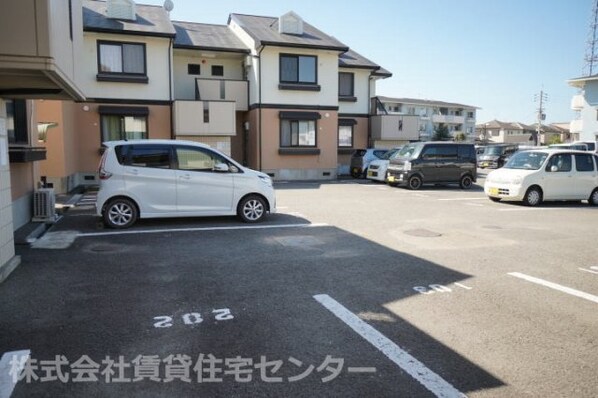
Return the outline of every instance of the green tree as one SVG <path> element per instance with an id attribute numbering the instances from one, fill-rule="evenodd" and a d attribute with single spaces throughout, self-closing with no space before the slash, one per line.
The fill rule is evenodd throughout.
<path id="1" fill-rule="evenodd" d="M 451 136 L 449 132 L 448 127 L 442 123 L 440 123 L 438 127 L 435 130 L 435 132 L 433 138 L 436 141 L 447 141 L 451 140 Z"/>
<path id="2" fill-rule="evenodd" d="M 467 137 L 466 137 L 465 133 L 461 132 L 460 132 L 456 134 L 454 138 L 455 141 L 460 142 L 465 141 Z"/>
<path id="3" fill-rule="evenodd" d="M 562 142 L 562 141 L 558 135 L 554 135 L 552 136 L 551 136 L 548 142 L 548 145 L 559 144 L 563 143 Z"/>

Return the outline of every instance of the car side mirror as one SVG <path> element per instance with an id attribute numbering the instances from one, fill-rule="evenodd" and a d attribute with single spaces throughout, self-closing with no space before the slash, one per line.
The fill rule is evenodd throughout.
<path id="1" fill-rule="evenodd" d="M 550 169 L 551 172 L 557 172 L 558 170 L 558 166 L 554 165 L 552 165 Z"/>
<path id="2" fill-rule="evenodd" d="M 228 165 L 224 163 L 218 163 L 214 165 L 213 170 L 215 172 L 229 172 L 230 170 L 230 169 Z"/>

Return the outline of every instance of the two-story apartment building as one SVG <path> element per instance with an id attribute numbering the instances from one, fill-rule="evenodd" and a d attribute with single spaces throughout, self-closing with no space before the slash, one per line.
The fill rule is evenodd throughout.
<path id="1" fill-rule="evenodd" d="M 572 98 L 571 105 L 572 110 L 576 111 L 576 118 L 570 124 L 570 132 L 573 141 L 598 141 L 598 75 L 593 75 L 572 79 L 568 81 L 569 85 L 578 89 L 578 93 Z"/>
<path id="2" fill-rule="evenodd" d="M 476 112 L 478 107 L 456 103 L 452 103 L 440 101 L 405 98 L 395 98 L 380 96 L 376 98 L 376 107 L 372 108 L 381 119 L 393 120 L 392 126 L 397 125 L 401 127 L 400 132 L 397 128 L 393 135 L 403 140 L 419 140 L 426 141 L 431 140 L 440 125 L 445 125 L 453 137 L 461 133 L 465 134 L 466 140 L 473 142 L 475 138 Z M 389 127 L 383 127 L 384 132 L 389 132 Z M 373 131 L 372 135 L 378 134 Z"/>
<path id="3" fill-rule="evenodd" d="M 367 146 L 371 96 L 375 95 L 375 80 L 390 77 L 390 73 L 290 12 L 278 18 L 235 14 L 230 14 L 227 26 L 170 20 L 167 12 L 161 7 L 136 4 L 131 0 L 83 1 L 83 61 L 78 82 L 88 98 L 85 103 L 67 103 L 39 102 L 39 113 L 54 126 L 47 134 L 48 161 L 42 163 L 43 176 L 58 191 L 68 191 L 79 185 L 96 183 L 95 174 L 102 141 L 124 138 L 169 138 L 193 140 L 211 145 L 250 167 L 265 171 L 277 179 L 334 179 L 340 166 L 348 163 L 351 150 Z"/>
<path id="4" fill-rule="evenodd" d="M 126 139 L 171 138 L 172 70 L 172 50 L 175 34 L 175 30 L 166 11 L 160 6 L 139 5 L 130 0 L 97 1 L 83 0 L 82 48 L 77 55 L 77 84 L 85 94 L 86 102 L 52 101 L 37 101 L 37 113 L 40 120 L 54 123 L 55 127 L 48 130 L 45 143 L 48 153 L 47 161 L 41 162 L 42 177 L 58 192 L 67 192 L 78 186 L 97 184 L 96 173 L 103 141 Z"/>
<path id="5" fill-rule="evenodd" d="M 15 254 L 13 231 L 31 218 L 32 193 L 39 178 L 38 161 L 45 158 L 46 152 L 38 146 L 38 132 L 42 134 L 49 125 L 37 116 L 33 98 L 84 100 L 84 95 L 75 82 L 77 71 L 74 59 L 81 47 L 81 36 L 76 33 L 81 31 L 81 5 L 79 0 L 64 1 L 58 0 L 20 0 L 2 8 L 0 15 L 0 35 L 6 40 L 0 40 L 0 282 L 5 279 L 19 263 L 19 258 Z"/>

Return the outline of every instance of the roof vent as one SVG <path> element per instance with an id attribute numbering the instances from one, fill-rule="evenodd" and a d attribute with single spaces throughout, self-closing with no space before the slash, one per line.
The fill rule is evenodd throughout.
<path id="1" fill-rule="evenodd" d="M 132 0 L 107 0 L 107 17 L 112 19 L 131 20 L 135 20 L 136 18 L 135 2 Z"/>
<path id="2" fill-rule="evenodd" d="M 291 11 L 279 17 L 279 33 L 298 35 L 303 35 L 303 22 L 302 18 L 295 13 Z"/>

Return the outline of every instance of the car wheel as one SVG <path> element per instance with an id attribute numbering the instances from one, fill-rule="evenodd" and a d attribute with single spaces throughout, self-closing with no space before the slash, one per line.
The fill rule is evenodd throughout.
<path id="1" fill-rule="evenodd" d="M 363 172 L 361 177 L 364 179 L 367 179 L 367 176 L 368 168 L 365 168 Z"/>
<path id="2" fill-rule="evenodd" d="M 103 214 L 103 220 L 105 225 L 111 228 L 118 229 L 124 229 L 133 225 L 138 220 L 138 211 L 136 206 L 130 199 L 122 198 L 118 198 L 110 201 L 105 207 Z"/>
<path id="3" fill-rule="evenodd" d="M 465 175 L 461 177 L 459 184 L 461 188 L 466 190 L 471 188 L 473 184 L 473 181 L 470 175 Z"/>
<path id="4" fill-rule="evenodd" d="M 536 206 L 542 203 L 542 194 L 541 190 L 537 187 L 530 187 L 526 193 L 524 198 L 523 203 L 528 206 Z"/>
<path id="5" fill-rule="evenodd" d="M 409 189 L 413 190 L 417 190 L 421 187 L 422 183 L 422 181 L 420 177 L 416 175 L 413 176 L 408 179 L 408 185 Z"/>
<path id="6" fill-rule="evenodd" d="M 589 198 L 588 201 L 589 205 L 594 206 L 598 206 L 598 188 L 596 188 L 592 193 Z"/>
<path id="7" fill-rule="evenodd" d="M 501 198 L 493 197 L 489 197 L 490 200 L 494 202 L 500 202 L 501 200 Z"/>
<path id="8" fill-rule="evenodd" d="M 264 200 L 260 196 L 252 195 L 245 198 L 239 203 L 237 212 L 242 221 L 248 223 L 255 223 L 263 220 L 266 214 L 266 204 Z"/>

